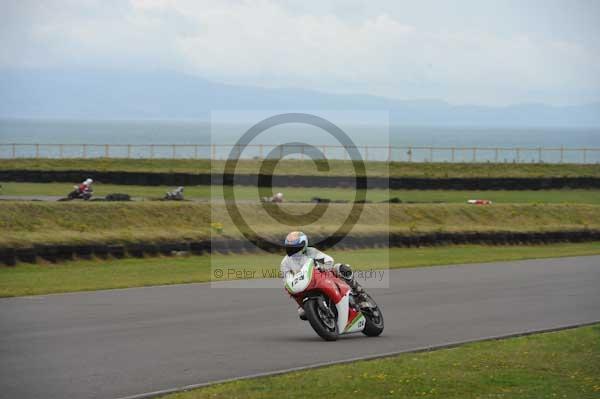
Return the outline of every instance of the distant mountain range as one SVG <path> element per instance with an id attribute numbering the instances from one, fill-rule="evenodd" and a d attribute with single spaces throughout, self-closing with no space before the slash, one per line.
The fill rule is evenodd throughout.
<path id="1" fill-rule="evenodd" d="M 198 77 L 174 72 L 151 72 L 36 70 L 0 70 L 0 118 L 60 118 L 93 119 L 207 119 L 210 110 L 390 110 L 391 123 L 409 125 L 535 126 L 600 126 L 600 103 L 577 106 L 558 107 L 541 104 L 524 104 L 502 107 L 452 105 L 440 100 L 423 100 L 407 101 L 367 95 L 351 95 L 329 94 L 316 91 L 297 89 L 275 89 L 214 83 Z"/>

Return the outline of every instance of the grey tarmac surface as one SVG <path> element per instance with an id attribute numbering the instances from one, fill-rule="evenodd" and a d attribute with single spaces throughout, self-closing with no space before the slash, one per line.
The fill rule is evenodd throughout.
<path id="1" fill-rule="evenodd" d="M 417 348 L 600 320 L 600 256 L 591 256 L 475 265 L 449 266 L 390 271 L 390 288 L 370 290 L 384 311 L 386 326 L 383 335 L 377 338 L 367 338 L 361 334 L 346 336 L 335 342 L 323 342 L 306 323 L 297 318 L 295 306 L 281 289 L 217 288 L 208 284 L 193 284 L 2 299 L 0 305 L 0 398 L 115 398 L 224 379 Z"/>
<path id="2" fill-rule="evenodd" d="M 57 196 L 35 195 L 30 196 L 16 195 L 0 195 L 0 200 L 11 201 L 48 201 L 50 202 L 57 201 L 65 196 Z"/>
<path id="3" fill-rule="evenodd" d="M 65 201 L 65 196 L 32 195 L 0 195 L 0 201 L 32 201 L 55 202 L 61 200 Z M 215 203 L 224 203 L 224 200 L 220 199 L 211 199 L 204 197 L 189 197 L 185 199 L 186 202 Z M 158 197 L 131 197 L 132 202 L 133 201 L 158 200 Z M 239 199 L 235 202 L 244 203 L 261 203 L 259 200 Z M 287 203 L 314 203 L 311 201 L 287 201 Z M 106 198 L 102 196 L 94 196 L 91 201 L 96 200 L 103 200 Z M 72 201 L 77 202 L 85 202 L 81 199 L 70 200 Z M 336 204 L 334 201 L 332 204 Z"/>

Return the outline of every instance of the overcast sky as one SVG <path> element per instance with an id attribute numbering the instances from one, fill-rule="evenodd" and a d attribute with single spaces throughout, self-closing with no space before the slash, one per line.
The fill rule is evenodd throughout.
<path id="1" fill-rule="evenodd" d="M 6 68 L 82 68 L 139 70 L 162 69 L 186 72 L 219 82 L 270 87 L 294 87 L 341 93 L 364 93 L 402 99 L 441 99 L 456 104 L 481 104 L 498 105 L 531 102 L 564 105 L 600 101 L 600 0 L 526 0 L 400 1 L 309 0 L 299 1 L 92 0 L 2 0 L 0 11 L 0 66 Z"/>

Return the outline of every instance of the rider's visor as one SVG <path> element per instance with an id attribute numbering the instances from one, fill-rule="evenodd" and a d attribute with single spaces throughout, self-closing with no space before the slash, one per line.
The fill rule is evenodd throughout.
<path id="1" fill-rule="evenodd" d="M 289 244 L 285 246 L 286 252 L 288 256 L 291 256 L 297 253 L 303 249 L 304 247 L 304 245 L 303 244 L 297 245 L 289 245 Z"/>

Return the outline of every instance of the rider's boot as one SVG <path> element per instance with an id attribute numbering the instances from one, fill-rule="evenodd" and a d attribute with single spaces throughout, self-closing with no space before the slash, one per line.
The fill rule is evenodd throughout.
<path id="1" fill-rule="evenodd" d="M 366 294 L 366 292 L 362 286 L 354 279 L 353 279 L 348 283 L 352 289 L 352 290 L 355 295 L 357 305 L 362 309 L 367 308 L 370 306 Z"/>
<path id="2" fill-rule="evenodd" d="M 307 319 L 305 312 L 303 308 L 304 307 L 298 307 L 298 315 L 301 320 L 306 321 Z"/>

